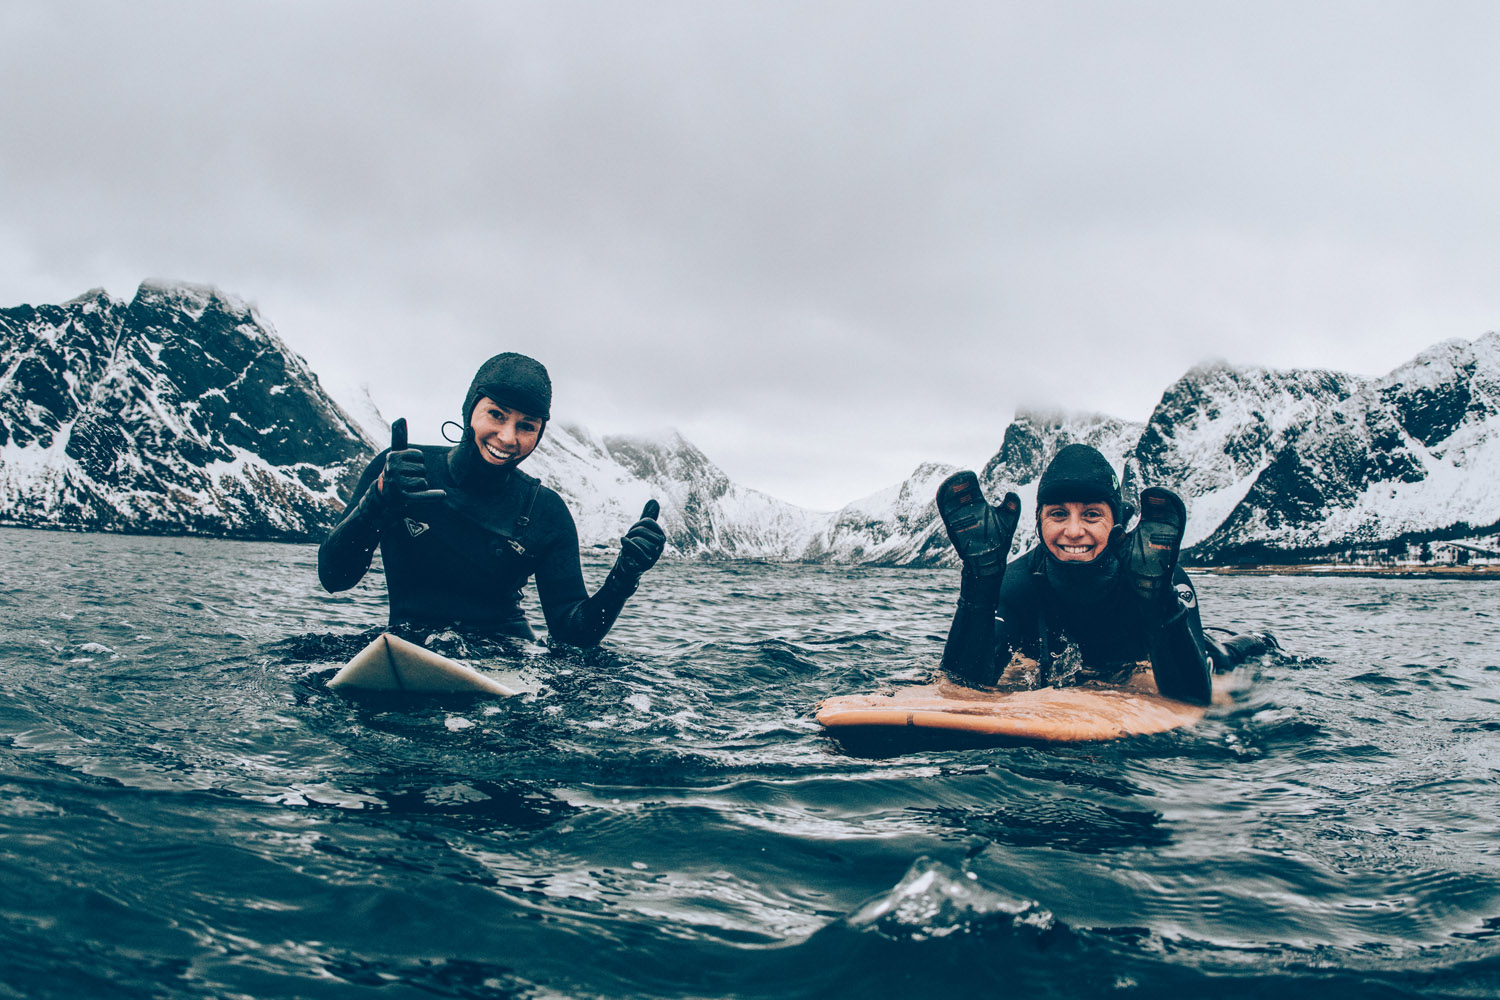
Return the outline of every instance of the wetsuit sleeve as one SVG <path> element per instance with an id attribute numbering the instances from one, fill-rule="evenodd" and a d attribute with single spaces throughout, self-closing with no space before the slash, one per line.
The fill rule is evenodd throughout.
<path id="1" fill-rule="evenodd" d="M 318 570 L 320 583 L 331 594 L 352 588 L 369 570 L 385 519 L 385 510 L 375 483 L 385 463 L 386 452 L 382 451 L 370 464 L 361 476 L 342 518 L 319 547 Z"/>
<path id="2" fill-rule="evenodd" d="M 539 563 L 535 576 L 539 598 L 550 637 L 561 642 L 578 646 L 596 646 L 608 632 L 636 587 L 639 578 L 630 578 L 616 564 L 595 595 L 588 596 L 582 573 L 576 527 L 565 505 L 557 500 L 564 528 Z"/>
<path id="3" fill-rule="evenodd" d="M 1152 615 L 1158 620 L 1149 624 L 1150 654 L 1154 678 L 1158 689 L 1164 696 L 1196 704 L 1208 704 L 1211 699 L 1211 666 L 1207 655 L 1195 590 L 1186 573 L 1178 567 L 1175 574 L 1167 605 Z"/>
<path id="4" fill-rule="evenodd" d="M 999 575 L 982 578 L 965 570 L 961 574 L 960 594 L 943 653 L 941 668 L 953 679 L 969 685 L 991 684 L 994 680 L 997 649 L 997 630 L 996 615 L 1000 599 L 1001 579 Z"/>

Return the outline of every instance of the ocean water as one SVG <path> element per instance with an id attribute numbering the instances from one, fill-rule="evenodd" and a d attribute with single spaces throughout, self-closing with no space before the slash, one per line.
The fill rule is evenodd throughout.
<path id="1" fill-rule="evenodd" d="M 0 997 L 907 997 L 945 993 L 1037 997 L 1500 997 L 1500 584 L 1453 581 L 1198 577 L 1207 621 L 1274 630 L 1289 654 L 1245 667 L 1234 702 L 1189 731 L 1101 744 L 850 753 L 820 731 L 811 714 L 819 698 L 925 679 L 939 656 L 955 592 L 954 573 L 794 566 L 662 564 L 648 576 L 603 649 L 542 652 L 444 642 L 529 688 L 520 699 L 343 697 L 325 689 L 331 671 L 376 632 L 385 615 L 379 578 L 338 599 L 317 589 L 314 547 L 2 530 L 0 546 Z"/>

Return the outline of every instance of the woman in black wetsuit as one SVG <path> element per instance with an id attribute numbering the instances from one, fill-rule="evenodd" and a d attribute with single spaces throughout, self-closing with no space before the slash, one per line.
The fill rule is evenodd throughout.
<path id="1" fill-rule="evenodd" d="M 1019 498 L 1011 492 L 997 506 L 986 503 L 973 472 L 956 473 L 938 488 L 938 509 L 963 563 L 959 600 L 941 663 L 946 673 L 967 684 L 993 685 L 1011 665 L 1036 671 L 1031 683 L 1058 686 L 1083 680 L 1114 677 L 1149 659 L 1158 691 L 1169 697 L 1202 705 L 1210 700 L 1213 659 L 1223 668 L 1269 646 L 1265 635 L 1221 645 L 1203 636 L 1194 586 L 1176 561 L 1186 521 L 1185 505 L 1173 492 L 1155 487 L 1141 491 L 1142 519 L 1131 533 L 1123 529 L 1133 511 L 1122 501 L 1117 476 L 1103 455 L 1087 445 L 1063 447 L 1045 469 L 1037 487 L 1039 545 L 1005 565 L 1020 512 Z"/>
<path id="2" fill-rule="evenodd" d="M 393 447 L 377 456 L 363 473 L 343 518 L 319 548 L 319 578 L 326 591 L 337 592 L 353 587 L 368 571 L 377 544 L 381 549 L 390 602 L 390 623 L 424 629 L 447 628 L 527 639 L 536 638 L 519 606 L 523 585 L 534 575 L 550 638 L 578 646 L 596 645 L 610 629 L 644 572 L 656 563 L 665 545 L 654 499 L 622 540 L 620 555 L 601 587 L 589 597 L 582 576 L 577 533 L 573 518 L 559 495 L 516 467 L 537 447 L 550 417 L 551 383 L 544 366 L 527 356 L 507 352 L 491 358 L 476 373 L 463 404 L 463 435 L 456 446 L 406 446 L 404 420 L 393 426 Z"/>

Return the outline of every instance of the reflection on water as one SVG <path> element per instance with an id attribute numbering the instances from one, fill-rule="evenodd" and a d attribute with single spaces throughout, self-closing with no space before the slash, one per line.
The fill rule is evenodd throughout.
<path id="1" fill-rule="evenodd" d="M 1499 813 L 1500 584 L 1444 581 L 1200 577 L 1206 620 L 1275 630 L 1289 654 L 1248 668 L 1235 701 L 1192 730 L 1096 746 L 943 748 L 861 757 L 821 734 L 810 713 L 821 697 L 925 680 L 940 653 L 956 585 L 952 573 L 758 565 L 660 565 L 647 578 L 603 650 L 543 652 L 449 636 L 445 651 L 526 680 L 534 692 L 516 699 L 336 697 L 323 682 L 378 630 L 385 608 L 378 579 L 339 599 L 317 591 L 312 547 L 1 530 L 0 745 L 0 993 L 25 997 L 76 996 L 907 996 L 932 984 L 1053 997 L 1213 990 L 1216 996 L 1495 996 L 1500 978 L 1500 902 L 1493 817 Z"/>

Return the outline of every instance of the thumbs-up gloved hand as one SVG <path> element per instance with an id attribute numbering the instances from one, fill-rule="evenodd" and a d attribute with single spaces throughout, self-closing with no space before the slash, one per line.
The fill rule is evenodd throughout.
<path id="1" fill-rule="evenodd" d="M 660 511 L 660 504 L 653 499 L 646 503 L 640 519 L 633 524 L 622 539 L 620 553 L 616 565 L 618 570 L 636 579 L 654 565 L 662 554 L 667 539 L 656 519 Z"/>
<path id="2" fill-rule="evenodd" d="M 406 420 L 402 418 L 393 422 L 391 448 L 378 484 L 379 491 L 388 508 L 399 513 L 412 505 L 445 499 L 445 490 L 429 489 L 422 450 L 409 447 Z"/>

